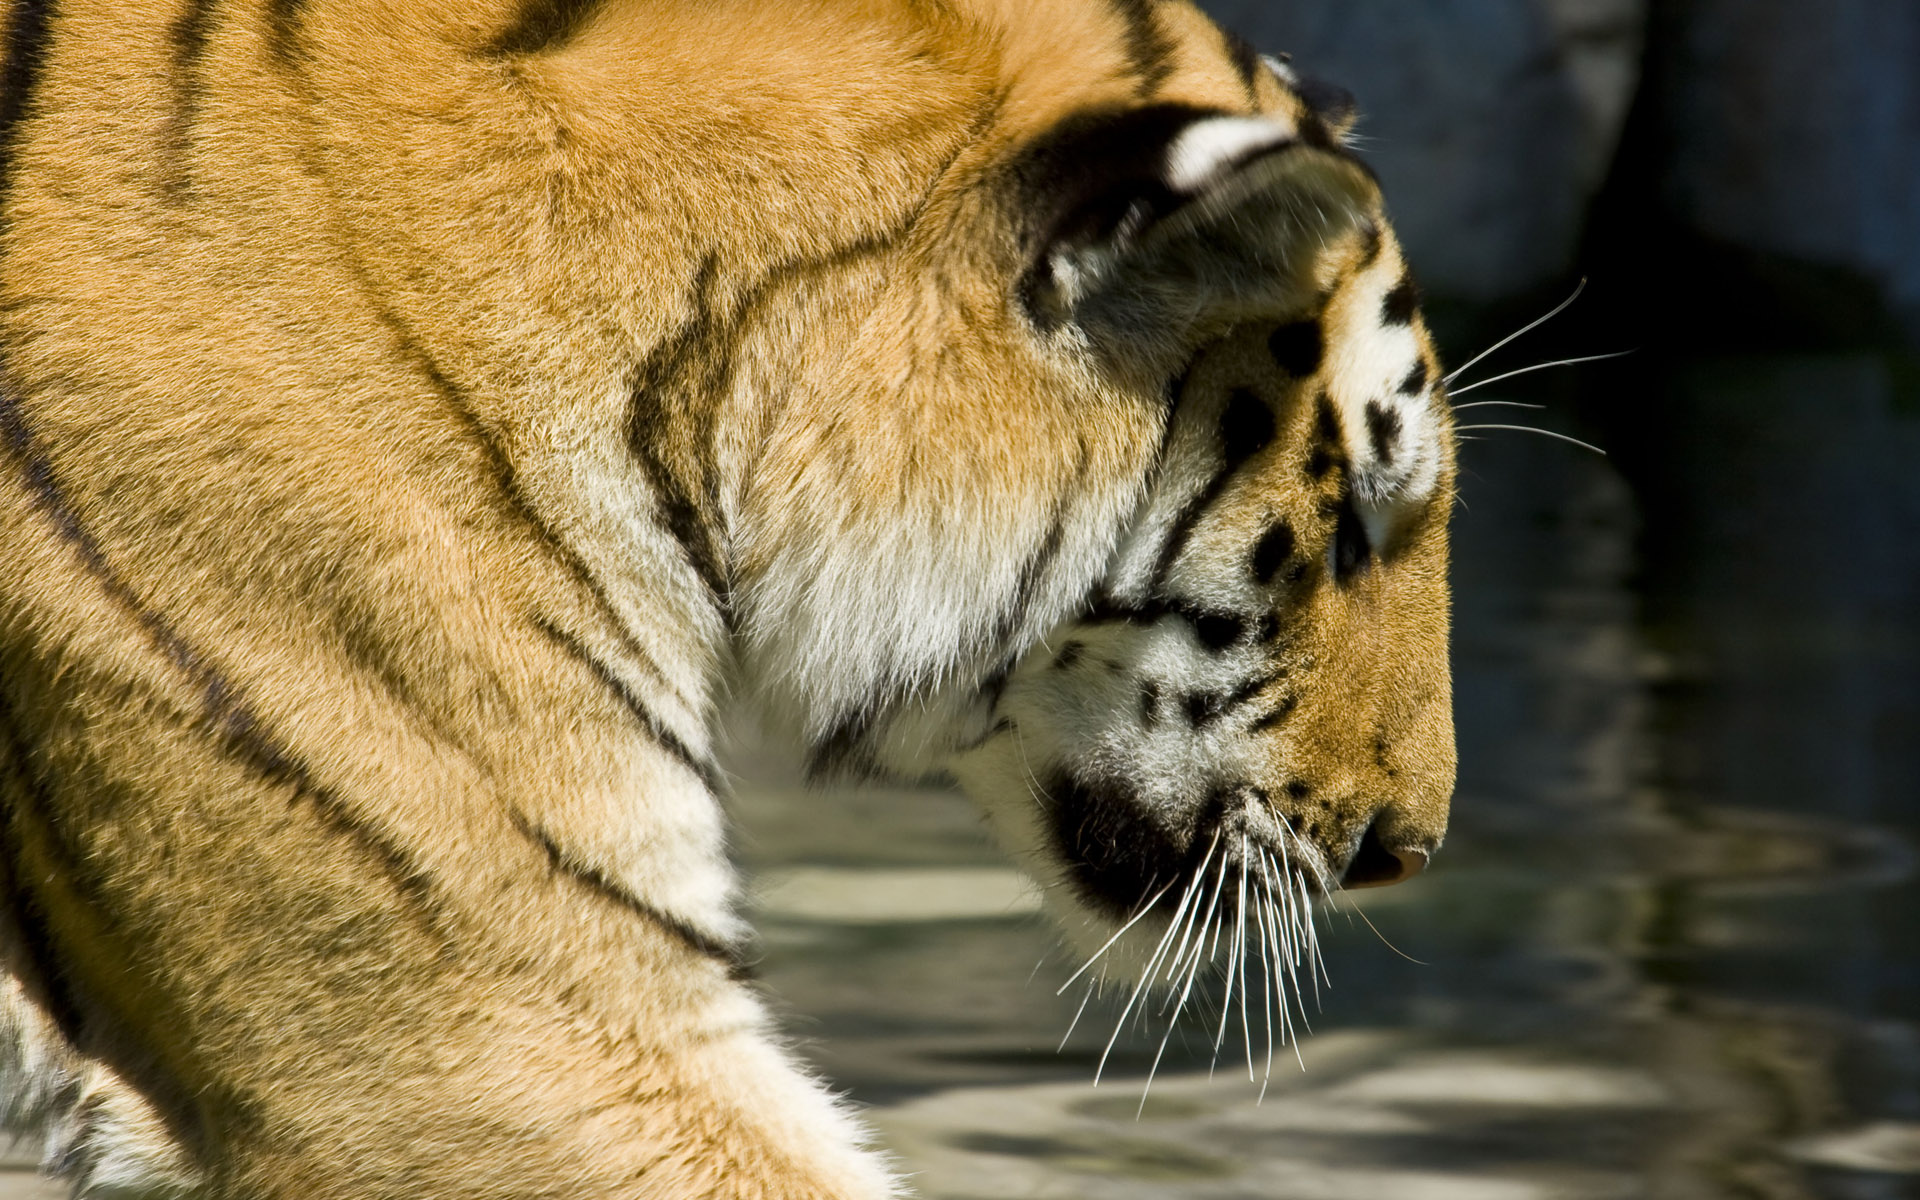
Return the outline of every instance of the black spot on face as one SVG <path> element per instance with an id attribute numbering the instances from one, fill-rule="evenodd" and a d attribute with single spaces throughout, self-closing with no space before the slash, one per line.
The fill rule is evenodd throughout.
<path id="1" fill-rule="evenodd" d="M 1254 547 L 1251 561 L 1253 576 L 1262 585 L 1270 584 L 1275 575 L 1293 554 L 1296 541 L 1294 532 L 1289 522 L 1283 519 L 1274 523 L 1261 537 Z"/>
<path id="2" fill-rule="evenodd" d="M 1084 901 L 1121 919 L 1131 915 L 1157 888 L 1191 873 L 1198 844 L 1195 838 L 1180 838 L 1149 817 L 1146 805 L 1117 786 L 1065 779 L 1054 782 L 1046 791 L 1046 815 L 1055 849 L 1067 866 L 1071 883 Z"/>
<path id="3" fill-rule="evenodd" d="M 1306 465 L 1307 473 L 1316 480 L 1322 478 L 1334 467 L 1345 463 L 1340 425 L 1330 397 L 1324 390 L 1316 399 L 1315 412 L 1315 429 Z"/>
<path id="4" fill-rule="evenodd" d="M 1401 418 L 1397 411 L 1386 407 L 1375 401 L 1370 401 L 1365 408 L 1370 442 L 1375 455 L 1382 464 L 1392 465 L 1402 427 Z"/>
<path id="5" fill-rule="evenodd" d="M 1336 580 L 1347 583 L 1371 564 L 1371 545 L 1364 525 L 1350 502 L 1341 504 L 1337 514 L 1333 543 L 1333 564 Z"/>
<path id="6" fill-rule="evenodd" d="M 1084 643 L 1076 640 L 1069 640 L 1062 648 L 1055 658 L 1053 665 L 1056 669 L 1066 670 L 1072 667 L 1078 662 L 1084 649 Z"/>
<path id="7" fill-rule="evenodd" d="M 1197 637 L 1208 650 L 1219 652 L 1241 639 L 1245 631 L 1245 622 L 1238 617 L 1230 614 L 1205 613 L 1196 617 L 1192 623 Z"/>
<path id="8" fill-rule="evenodd" d="M 1420 302 L 1419 289 L 1410 275 L 1403 275 L 1399 281 L 1383 298 L 1381 317 L 1384 323 L 1393 326 L 1404 326 L 1411 323 L 1418 310 Z"/>
<path id="9" fill-rule="evenodd" d="M 1189 693 L 1182 700 L 1183 710 L 1190 725 L 1196 729 L 1220 717 L 1223 707 L 1221 698 L 1203 693 Z"/>
<path id="10" fill-rule="evenodd" d="M 1230 397 L 1221 418 L 1220 433 L 1226 471 L 1233 471 L 1272 442 L 1275 431 L 1275 421 L 1271 410 L 1249 389 L 1237 389 Z"/>
<path id="11" fill-rule="evenodd" d="M 1324 349 L 1323 334 L 1318 320 L 1309 319 L 1280 326 L 1269 335 L 1268 347 L 1275 363 L 1281 370 L 1296 378 L 1311 376 L 1320 366 Z"/>
<path id="12" fill-rule="evenodd" d="M 1399 391 L 1406 395 L 1415 395 L 1425 390 L 1430 378 L 1430 368 L 1425 359 L 1419 359 L 1414 365 L 1399 386 Z"/>
<path id="13" fill-rule="evenodd" d="M 1297 706 L 1297 698 L 1290 696 L 1282 699 L 1275 708 L 1252 721 L 1247 728 L 1251 732 L 1257 732 L 1276 726 L 1286 720 Z"/>
<path id="14" fill-rule="evenodd" d="M 1285 785 L 1284 789 L 1288 797 L 1295 801 L 1302 801 L 1312 794 L 1312 786 L 1303 780 L 1292 780 Z"/>

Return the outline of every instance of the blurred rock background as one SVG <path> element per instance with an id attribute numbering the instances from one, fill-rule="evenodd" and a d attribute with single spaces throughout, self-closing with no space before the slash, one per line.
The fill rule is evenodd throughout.
<path id="1" fill-rule="evenodd" d="M 1291 52 L 1299 70 L 1349 87 L 1361 101 L 1363 150 L 1379 170 L 1422 283 L 1434 297 L 1485 305 L 1536 294 L 1584 270 L 1600 293 L 1633 292 L 1643 315 L 1683 315 L 1712 304 L 1715 337 L 1754 331 L 1820 343 L 1920 337 L 1920 5 L 1904 0 L 1422 0 L 1210 0 L 1213 15 L 1265 50 Z"/>

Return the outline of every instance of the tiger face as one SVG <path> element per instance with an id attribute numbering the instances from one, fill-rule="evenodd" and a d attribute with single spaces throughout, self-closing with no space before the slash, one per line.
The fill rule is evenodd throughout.
<path id="1" fill-rule="evenodd" d="M 1138 966 L 1194 893 L 1248 884 L 1262 894 L 1385 885 L 1416 875 L 1441 843 L 1455 770 L 1447 648 L 1446 526 L 1453 498 L 1454 451 L 1449 410 L 1413 284 L 1370 175 L 1343 146 L 1350 103 L 1299 82 L 1283 62 L 1242 59 L 1249 103 L 1133 102 L 1089 106 L 1030 142 L 1005 148 L 999 172 L 1025 203 L 967 328 L 936 344 L 921 375 L 944 385 L 943 402 L 981 409 L 958 463 L 888 465 L 888 479 L 915 473 L 953 508 L 924 511 L 871 541 L 885 553 L 884 588 L 848 587 L 830 613 L 750 582 L 743 593 L 747 638 L 783 661 L 804 658 L 849 691 L 782 701 L 819 715 L 809 730 L 817 770 L 889 775 L 949 772 L 975 797 L 1078 941 Z M 916 614 L 976 613 L 968 638 L 913 662 Z M 804 442 L 842 488 L 868 486 L 860 456 Z M 1069 494 L 1018 493 L 1022 468 L 1072 476 Z M 977 461 L 1009 504 L 967 496 L 963 476 Z M 977 544 L 984 528 L 1013 552 L 990 561 L 949 539 L 955 529 Z M 809 508 L 792 492 L 777 507 Z"/>
<path id="2" fill-rule="evenodd" d="M 1399 258 L 1370 227 L 1336 250 L 1342 268 L 1326 302 L 1280 321 L 1243 324 L 1206 346 L 1172 387 L 1174 406 L 1153 482 L 1134 513 L 1085 611 L 1062 622 L 1016 665 L 997 693 L 992 731 L 956 760 L 959 776 L 985 804 L 997 830 L 1047 888 L 1050 904 L 1090 952 L 1157 900 L 1161 921 L 1144 921 L 1110 961 L 1142 963 L 1190 890 L 1218 888 L 1218 867 L 1262 891 L 1390 885 L 1417 874 L 1442 841 L 1455 767 L 1447 658 L 1446 522 L 1451 503 L 1452 441 L 1429 346 L 1418 325 Z"/>

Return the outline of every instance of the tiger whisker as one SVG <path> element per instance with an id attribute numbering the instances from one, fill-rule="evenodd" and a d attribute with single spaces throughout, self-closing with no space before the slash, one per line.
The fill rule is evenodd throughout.
<path id="1" fill-rule="evenodd" d="M 1186 960 L 1186 953 L 1189 940 L 1194 937 L 1199 908 L 1197 902 L 1180 932 L 1179 940 L 1173 951 L 1166 980 L 1170 981 L 1176 978 L 1181 966 Z M 1196 898 L 1203 888 L 1203 881 L 1200 877 L 1211 858 L 1211 852 L 1196 870 L 1194 879 L 1190 887 Z M 1205 922 L 1200 920 L 1198 928 L 1204 938 Z"/>
<path id="2" fill-rule="evenodd" d="M 1389 940 L 1366 915 L 1364 911 L 1356 905 L 1351 907 L 1350 911 L 1357 915 L 1384 945 L 1395 954 L 1409 962 L 1424 966 L 1429 964 L 1421 960 L 1416 959 L 1402 951 Z"/>
<path id="3" fill-rule="evenodd" d="M 1312 908 L 1303 873 L 1297 869 L 1292 859 L 1288 857 L 1281 865 L 1291 931 L 1289 951 L 1289 973 L 1302 1025 L 1311 1034 L 1311 1024 L 1306 1012 L 1304 992 L 1298 985 L 1297 965 L 1304 962 L 1313 989 L 1315 1008 L 1319 1008 L 1319 980 L 1315 970 L 1318 960 L 1317 930 L 1312 921 Z"/>
<path id="4" fill-rule="evenodd" d="M 1238 884 L 1238 903 L 1235 915 L 1235 937 L 1229 942 L 1229 957 L 1226 973 L 1226 991 L 1223 998 L 1221 1015 L 1213 1046 L 1216 1060 L 1224 1041 L 1226 1026 L 1231 1012 L 1235 989 L 1235 970 L 1241 945 L 1243 941 L 1245 901 L 1245 878 L 1244 867 L 1246 851 L 1246 842 L 1244 834 L 1241 839 L 1242 856 Z"/>
<path id="5" fill-rule="evenodd" d="M 1311 964 L 1318 969 L 1308 972 L 1314 981 L 1314 996 L 1316 1012 L 1321 1009 L 1320 985 L 1323 980 L 1329 989 L 1332 985 L 1319 944 L 1317 926 L 1313 921 L 1313 910 L 1311 897 L 1306 888 L 1304 879 L 1299 879 L 1298 885 Z"/>
<path id="6" fill-rule="evenodd" d="M 1201 960 L 1199 952 L 1199 940 L 1196 940 L 1191 962 L 1186 973 L 1186 980 L 1179 993 L 1178 1003 L 1174 1007 L 1169 1023 L 1157 1049 L 1144 1085 L 1139 1106 L 1136 1111 L 1136 1120 L 1144 1113 L 1144 1107 L 1164 1052 L 1179 1022 L 1196 979 Z"/>
<path id="7" fill-rule="evenodd" d="M 1273 1051 L 1272 1009 L 1273 1005 L 1273 981 L 1270 977 L 1271 970 L 1269 950 L 1271 938 L 1264 908 L 1269 899 L 1263 884 L 1262 894 L 1256 898 L 1254 913 L 1261 962 L 1262 1010 L 1265 1029 L 1266 1065 L 1257 1104 L 1261 1102 L 1271 1078 Z M 1251 1041 L 1247 1050 L 1251 1054 Z"/>
<path id="8" fill-rule="evenodd" d="M 1056 995 L 1062 994 L 1076 980 L 1094 966 L 1122 936 L 1150 912 L 1157 903 L 1179 881 L 1175 880 L 1170 882 L 1146 902 L 1144 906 L 1117 931 L 1077 970 L 1056 990 Z"/>
<path id="9" fill-rule="evenodd" d="M 1195 870 L 1193 882 L 1183 895 L 1181 904 L 1144 968 L 1138 983 L 1130 995 L 1115 1025 L 1114 1031 L 1104 1048 L 1093 1079 L 1093 1085 L 1097 1087 L 1112 1050 L 1125 1026 L 1127 1017 L 1147 992 L 1161 960 L 1181 919 L 1181 911 L 1193 905 L 1198 888 L 1199 877 L 1218 845 L 1217 830 L 1206 855 Z"/>
<path id="10" fill-rule="evenodd" d="M 1503 374 L 1469 384 L 1449 392 L 1449 398 L 1466 394 L 1485 386 L 1550 368 L 1614 359 L 1631 355 L 1632 350 L 1568 358 L 1541 363 L 1507 372 Z"/>
<path id="11" fill-rule="evenodd" d="M 1485 406 L 1500 406 L 1539 410 L 1543 410 L 1548 406 L 1524 402 L 1504 400 L 1482 400 L 1461 404 L 1451 405 L 1456 411 Z"/>
<path id="12" fill-rule="evenodd" d="M 1606 456 L 1606 451 L 1598 447 L 1571 436 L 1534 427 L 1500 424 L 1481 424 L 1459 427 L 1462 431 L 1485 430 L 1501 430 L 1527 432 L 1566 442 L 1585 449 L 1602 456 Z"/>
<path id="13" fill-rule="evenodd" d="M 1160 1010 L 1164 1014 L 1172 1007 L 1179 981 L 1183 973 L 1191 980 L 1203 958 L 1202 949 L 1205 938 L 1205 933 L 1211 922 L 1217 901 L 1217 895 L 1211 899 L 1205 915 L 1194 928 L 1198 934 L 1192 938 L 1190 955 L 1188 937 L 1184 935 L 1180 944 L 1175 950 L 1165 979 L 1171 986 L 1168 997 Z"/>
<path id="14" fill-rule="evenodd" d="M 1216 882 L 1216 891 L 1214 900 L 1216 907 L 1224 894 L 1224 889 L 1227 860 L 1223 854 Z M 1224 921 L 1214 924 L 1212 935 L 1212 943 L 1209 947 L 1206 954 L 1206 960 L 1211 962 L 1215 958 L 1219 939 Z"/>
<path id="15" fill-rule="evenodd" d="M 1270 925 L 1275 944 L 1275 985 L 1281 997 L 1280 1009 L 1283 1022 L 1283 1042 L 1292 1045 L 1304 1071 L 1304 1064 L 1299 1047 L 1299 1037 L 1293 1026 L 1293 1011 L 1300 1001 L 1297 970 L 1298 948 L 1296 937 L 1297 922 L 1293 918 L 1289 878 L 1282 876 L 1283 894 L 1287 896 L 1288 925 L 1282 926 L 1279 901 L 1274 895 L 1273 876 L 1280 873 L 1271 856 L 1262 850 L 1262 872 L 1267 877 Z M 1277 972 L 1283 964 L 1287 972 L 1286 981 L 1281 980 Z M 1304 1024 L 1305 1015 L 1302 1007 L 1301 1016 Z"/>
<path id="16" fill-rule="evenodd" d="M 1097 980 L 1090 980 L 1083 998 L 1056 1049 L 1056 1053 L 1063 1051 L 1073 1032 L 1086 1009 L 1097 986 Z"/>
<path id="17" fill-rule="evenodd" d="M 1249 1082 L 1254 1082 L 1254 1071 L 1252 1055 L 1252 1044 L 1248 1006 L 1249 991 L 1246 980 L 1246 969 L 1249 956 L 1246 945 L 1247 855 L 1246 841 L 1243 835 L 1240 867 L 1239 900 L 1237 911 L 1236 952 L 1239 963 L 1240 1005 L 1243 1042 Z"/>
<path id="18" fill-rule="evenodd" d="M 1507 345 L 1550 320 L 1570 306 L 1578 299 L 1587 285 L 1587 279 L 1583 277 L 1570 296 L 1544 315 L 1502 339 L 1443 377 L 1443 383 L 1450 386 L 1455 378 Z"/>

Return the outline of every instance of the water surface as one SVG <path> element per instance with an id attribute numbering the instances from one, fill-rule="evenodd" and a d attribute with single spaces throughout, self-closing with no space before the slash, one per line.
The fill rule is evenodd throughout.
<path id="1" fill-rule="evenodd" d="M 1561 385 L 1524 380 L 1472 396 L 1548 403 L 1549 411 L 1474 409 L 1600 438 L 1616 451 L 1603 459 L 1545 439 L 1490 431 L 1463 448 L 1463 505 L 1456 518 L 1456 697 L 1462 769 L 1449 845 L 1419 880 L 1352 898 L 1382 933 L 1337 913 L 1322 926 L 1332 983 L 1301 1056 L 1278 1059 L 1263 1101 L 1248 1080 L 1236 1022 L 1211 1074 L 1211 1015 L 1172 1042 L 1143 1111 L 1142 1085 L 1158 1036 L 1123 1035 L 1098 1089 L 1089 1084 L 1119 1008 L 1095 1002 L 1061 1050 L 1080 993 L 1054 994 L 1073 967 L 962 799 L 942 792 L 811 793 L 752 785 L 739 798 L 744 861 L 759 878 L 765 978 L 813 1062 L 866 1106 L 886 1145 L 929 1197 L 1130 1197 L 1451 1200 L 1616 1197 L 1920 1197 L 1920 803 L 1920 408 L 1896 358 L 1864 355 L 1652 363 L 1617 378 L 1634 403 L 1578 425 Z"/>

